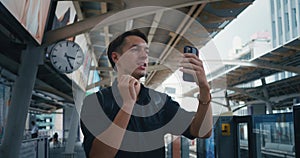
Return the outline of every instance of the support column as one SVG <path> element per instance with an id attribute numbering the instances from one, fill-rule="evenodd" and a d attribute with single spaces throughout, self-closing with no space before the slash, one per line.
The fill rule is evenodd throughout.
<path id="1" fill-rule="evenodd" d="M 180 137 L 181 139 L 181 158 L 189 158 L 190 156 L 189 155 L 190 151 L 189 146 L 189 142 L 188 138 L 182 136 Z"/>
<path id="2" fill-rule="evenodd" d="M 266 83 L 265 78 L 262 78 L 261 80 L 262 84 L 264 97 L 267 99 L 269 99 L 269 94 L 266 88 L 265 89 Z M 267 103 L 266 101 L 267 112 L 268 110 L 269 114 L 272 114 L 273 113 L 272 108 L 272 104 L 268 101 Z"/>
<path id="3" fill-rule="evenodd" d="M 181 158 L 181 138 L 180 136 L 176 136 L 172 135 L 173 139 L 172 137 L 173 140 L 172 145 L 172 158 Z"/>
<path id="4" fill-rule="evenodd" d="M 228 111 L 232 112 L 230 111 L 232 111 L 231 108 L 230 103 L 228 98 L 228 94 L 227 90 L 224 91 L 225 95 L 225 98 Z"/>
<path id="5" fill-rule="evenodd" d="M 69 130 L 68 135 L 68 137 L 66 143 L 65 151 L 64 153 L 66 158 L 73 158 L 75 152 L 74 152 L 76 140 L 78 131 L 79 119 L 79 115 L 76 110 L 74 106 L 73 108 L 68 108 L 68 110 L 70 110 L 69 114 L 71 114 L 70 118 L 71 118 L 68 130 Z"/>
<path id="6" fill-rule="evenodd" d="M 42 47 L 37 47 L 32 45 L 28 45 L 26 50 L 23 51 L 22 54 L 21 64 L 19 68 L 18 76 L 13 86 L 11 102 L 9 108 L 3 141 L 0 150 L 0 157 L 5 158 L 15 158 L 19 157 L 19 153 L 23 137 L 28 109 L 30 105 L 31 97 L 35 82 L 38 69 L 38 65 L 42 63 L 43 51 Z"/>

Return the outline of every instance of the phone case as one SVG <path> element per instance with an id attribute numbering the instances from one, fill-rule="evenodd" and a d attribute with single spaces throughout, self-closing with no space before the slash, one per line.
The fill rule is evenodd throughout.
<path id="1" fill-rule="evenodd" d="M 185 46 L 184 49 L 184 53 L 192 53 L 197 55 L 198 57 L 199 55 L 199 53 L 197 48 L 190 46 Z M 183 73 L 183 80 L 186 81 L 191 82 L 195 82 L 193 75 L 189 74 Z"/>

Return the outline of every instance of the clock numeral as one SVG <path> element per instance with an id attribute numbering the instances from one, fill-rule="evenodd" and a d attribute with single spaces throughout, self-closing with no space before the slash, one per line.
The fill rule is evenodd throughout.
<path id="1" fill-rule="evenodd" d="M 59 72 L 64 73 L 68 73 L 78 69 L 83 63 L 84 62 L 85 56 L 82 50 L 79 45 L 71 41 L 69 41 L 65 40 L 65 41 L 58 42 L 53 48 L 51 51 L 51 53 L 49 56 L 52 64 Z"/>

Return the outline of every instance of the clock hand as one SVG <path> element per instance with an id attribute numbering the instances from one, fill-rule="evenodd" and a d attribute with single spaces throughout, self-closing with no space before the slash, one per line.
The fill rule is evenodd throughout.
<path id="1" fill-rule="evenodd" d="M 73 67 L 70 61 L 70 58 L 74 58 L 69 56 L 68 56 L 66 52 L 64 56 L 64 58 L 65 56 L 71 69 L 73 69 Z"/>
<path id="2" fill-rule="evenodd" d="M 70 56 L 65 53 L 65 57 L 67 57 L 67 58 L 75 60 L 75 57 L 71 56 Z"/>

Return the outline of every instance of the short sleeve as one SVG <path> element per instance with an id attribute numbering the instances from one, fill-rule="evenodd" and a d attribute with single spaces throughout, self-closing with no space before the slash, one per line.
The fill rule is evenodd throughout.
<path id="1" fill-rule="evenodd" d="M 188 127 L 184 132 L 184 133 L 181 134 L 187 138 L 192 139 L 190 140 L 197 138 L 191 134 L 190 131 L 190 124 Z"/>
<path id="2" fill-rule="evenodd" d="M 87 157 L 88 157 L 90 151 L 94 140 L 96 136 L 103 132 L 111 123 L 109 117 L 105 114 L 104 110 L 106 109 L 104 104 L 103 101 L 102 93 L 98 92 L 97 93 L 87 96 L 83 102 L 83 103 L 81 111 L 80 118 L 81 129 L 84 136 L 83 146 Z"/>
<path id="3" fill-rule="evenodd" d="M 164 113 L 165 117 L 164 115 L 165 124 L 169 127 L 166 129 L 170 130 L 168 132 L 175 135 L 182 135 L 190 139 L 194 139 L 195 138 L 190 132 L 190 125 L 193 118 L 195 114 L 195 112 L 189 112 L 184 109 L 180 107 L 179 103 L 173 100 L 172 99 L 170 96 L 167 96 L 166 103 L 164 107 L 165 108 Z"/>
<path id="4" fill-rule="evenodd" d="M 92 135 L 88 129 L 87 129 L 82 121 L 80 121 L 81 127 L 82 132 L 84 136 L 83 145 L 85 153 L 87 158 L 89 157 L 89 153 L 91 149 L 93 141 L 95 138 L 93 134 Z"/>

